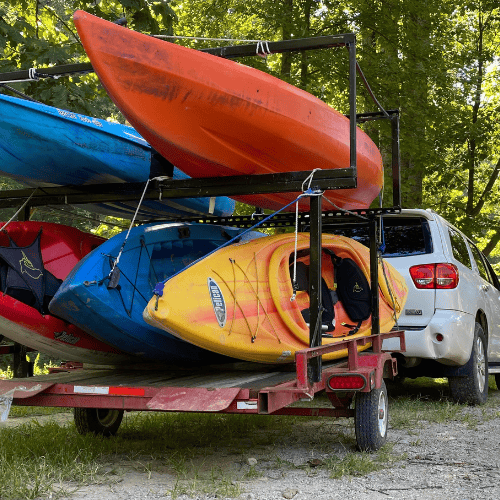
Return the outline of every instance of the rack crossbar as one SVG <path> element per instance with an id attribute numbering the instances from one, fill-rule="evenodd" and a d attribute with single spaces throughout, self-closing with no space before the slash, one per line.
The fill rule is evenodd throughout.
<path id="1" fill-rule="evenodd" d="M 234 196 L 246 194 L 264 194 L 282 192 L 302 192 L 306 180 L 312 174 L 308 170 L 299 172 L 287 172 L 279 174 L 270 174 L 188 179 L 184 180 L 161 180 L 151 182 L 145 195 L 144 199 L 188 198 L 218 196 Z M 145 189 L 145 183 L 108 183 L 95 185 L 42 187 L 33 193 L 33 188 L 29 188 L 17 190 L 0 191 L 0 208 L 15 207 L 32 195 L 29 206 L 78 204 L 138 200 Z M 314 190 L 331 190 L 354 187 L 356 180 L 352 169 L 336 169 L 315 172 L 310 187 Z"/>

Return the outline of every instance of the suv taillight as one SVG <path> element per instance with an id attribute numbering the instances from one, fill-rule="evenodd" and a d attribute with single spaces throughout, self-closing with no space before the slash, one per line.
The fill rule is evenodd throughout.
<path id="1" fill-rule="evenodd" d="M 415 285 L 418 289 L 452 289 L 457 287 L 459 280 L 459 275 L 457 267 L 455 265 L 447 263 L 439 263 L 435 264 L 425 264 L 413 266 L 409 269 L 412 278 Z"/>

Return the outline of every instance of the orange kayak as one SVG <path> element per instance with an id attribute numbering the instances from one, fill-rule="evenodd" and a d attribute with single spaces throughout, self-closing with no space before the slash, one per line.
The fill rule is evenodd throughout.
<path id="1" fill-rule="evenodd" d="M 111 98 L 136 130 L 158 151 L 181 170 L 193 177 L 207 177 L 260 174 L 345 168 L 350 166 L 349 119 L 312 95 L 263 72 L 236 62 L 151 37 L 114 24 L 82 11 L 75 11 L 74 21 L 82 42 L 94 69 Z M 383 170 L 380 152 L 369 136 L 357 128 L 357 158 L 358 188 L 327 191 L 325 196 L 341 208 L 367 208 L 379 193 L 383 182 Z M 234 199 L 263 208 L 278 209 L 295 199 L 298 193 L 281 193 L 267 195 L 240 195 Z M 300 209 L 309 207 L 308 199 L 303 199 Z M 332 209 L 331 203 L 323 203 L 323 209 Z"/>
<path id="2" fill-rule="evenodd" d="M 308 309 L 310 305 L 308 291 L 298 291 L 292 301 L 293 291 L 292 287 L 294 243 L 294 234 L 282 234 L 222 248 L 165 282 L 161 296 L 152 298 L 143 313 L 145 321 L 199 347 L 240 359 L 265 363 L 289 363 L 294 361 L 296 351 L 309 347 Z M 333 251 L 338 258 L 351 258 L 359 267 L 363 275 L 369 280 L 369 249 L 356 241 L 342 236 L 323 235 L 322 277 L 325 283 L 325 295 L 335 288 L 334 275 L 337 271 L 328 253 Z M 407 289 L 404 278 L 388 263 L 379 266 L 380 332 L 388 332 L 392 328 L 406 301 Z M 334 304 L 334 327 L 326 325 L 322 337 L 323 345 L 371 334 L 371 317 L 363 320 L 355 331 L 345 302 L 339 301 Z M 299 233 L 298 241 L 299 261 L 306 269 L 309 263 L 308 251 L 310 244 L 309 233 Z M 346 349 L 324 355 L 325 360 L 346 357 Z M 337 276 L 337 285 L 341 287 L 340 272 Z"/>

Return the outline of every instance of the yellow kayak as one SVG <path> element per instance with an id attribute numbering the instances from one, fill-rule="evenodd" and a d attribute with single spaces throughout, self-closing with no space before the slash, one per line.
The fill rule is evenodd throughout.
<path id="1" fill-rule="evenodd" d="M 297 260 L 294 265 L 295 234 L 276 235 L 226 247 L 219 250 L 165 282 L 162 295 L 153 297 L 142 314 L 146 322 L 200 347 L 235 358 L 262 363 L 293 363 L 295 351 L 309 347 L 309 327 L 307 322 L 309 302 L 308 287 L 299 285 L 309 265 L 309 233 L 298 233 Z M 352 239 L 326 233 L 322 238 L 322 259 L 323 297 L 340 285 L 335 278 L 336 269 L 332 253 L 339 259 L 353 259 L 369 282 L 369 249 Z M 407 290 L 404 278 L 389 264 L 385 262 L 379 269 L 380 331 L 385 333 L 393 327 L 404 306 Z M 371 318 L 366 319 L 357 325 L 348 315 L 342 302 L 332 300 L 334 319 L 322 329 L 322 345 L 345 339 L 371 335 Z M 345 357 L 348 353 L 344 350 L 322 356 L 326 360 Z M 362 289 L 357 282 L 353 288 Z M 297 284 L 294 291 L 292 280 Z M 330 313 L 324 311 L 323 318 Z"/>

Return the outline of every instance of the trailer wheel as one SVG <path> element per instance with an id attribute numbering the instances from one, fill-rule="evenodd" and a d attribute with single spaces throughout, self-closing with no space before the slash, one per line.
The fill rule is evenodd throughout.
<path id="1" fill-rule="evenodd" d="M 80 434 L 92 433 L 96 435 L 101 435 L 108 437 L 116 434 L 122 420 L 124 412 L 123 410 L 97 409 L 93 408 L 74 408 L 74 419 L 77 430 Z"/>
<path id="2" fill-rule="evenodd" d="M 359 451 L 377 451 L 386 443 L 388 424 L 388 397 L 385 383 L 382 379 L 381 387 L 370 392 L 360 392 L 356 394 L 355 407 L 355 431 L 357 444 Z"/>

